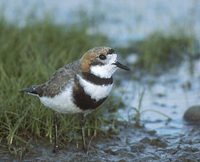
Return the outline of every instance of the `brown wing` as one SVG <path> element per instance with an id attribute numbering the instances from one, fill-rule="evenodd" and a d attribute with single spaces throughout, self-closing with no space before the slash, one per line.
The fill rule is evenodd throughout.
<path id="1" fill-rule="evenodd" d="M 43 84 L 38 86 L 37 88 L 38 92 L 40 92 L 39 96 L 45 96 L 52 97 L 58 94 L 69 82 L 69 80 L 73 80 L 76 74 L 80 73 L 80 62 L 79 60 L 72 63 L 68 64 L 61 68 L 56 71 L 50 78 L 47 82 Z"/>

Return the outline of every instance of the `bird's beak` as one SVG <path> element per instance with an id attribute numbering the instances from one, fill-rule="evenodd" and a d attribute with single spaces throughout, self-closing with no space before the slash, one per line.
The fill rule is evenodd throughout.
<path id="1" fill-rule="evenodd" d="M 131 70 L 126 66 L 117 61 L 114 63 L 113 64 L 115 65 L 119 68 L 129 71 Z"/>

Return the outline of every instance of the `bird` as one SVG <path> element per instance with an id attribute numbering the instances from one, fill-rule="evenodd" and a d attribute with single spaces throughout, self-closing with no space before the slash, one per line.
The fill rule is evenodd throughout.
<path id="1" fill-rule="evenodd" d="M 126 66 L 120 63 L 117 58 L 117 54 L 113 48 L 107 47 L 94 47 L 83 54 L 81 58 L 71 63 L 65 65 L 56 71 L 49 79 L 49 80 L 41 84 L 35 85 L 20 90 L 25 93 L 38 97 L 41 103 L 46 107 L 54 110 L 53 121 L 53 126 L 54 142 L 53 151 L 54 153 L 58 151 L 57 135 L 58 127 L 58 113 L 67 114 L 82 114 L 80 125 L 81 125 L 83 148 L 85 151 L 86 147 L 84 127 L 86 115 L 94 110 L 102 104 L 106 100 L 110 93 L 113 86 L 113 75 L 118 68 L 123 69 L 129 71 L 130 69 Z"/>

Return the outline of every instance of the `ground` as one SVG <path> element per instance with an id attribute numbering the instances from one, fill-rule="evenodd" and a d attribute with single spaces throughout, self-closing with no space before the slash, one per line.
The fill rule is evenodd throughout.
<path id="1" fill-rule="evenodd" d="M 62 148 L 57 154 L 52 154 L 52 145 L 40 144 L 34 144 L 32 150 L 24 156 L 22 161 L 27 161 L 31 162 L 36 161 L 43 162 L 48 161 L 67 161 L 72 162 L 76 161 L 89 162 L 129 162 L 144 162 L 148 161 L 157 162 L 167 162 L 171 161 L 176 162 L 196 162 L 200 161 L 200 131 L 199 126 L 191 125 L 187 125 L 184 133 L 177 135 L 159 135 L 153 130 L 149 130 L 144 127 L 140 128 L 135 127 L 130 123 L 121 122 L 123 123 L 118 123 L 117 129 L 119 133 L 113 134 L 113 133 L 108 137 L 104 138 L 98 137 L 92 140 L 90 148 L 88 154 L 81 150 L 76 148 L 74 144 L 69 144 L 66 148 Z M 1 153 L 0 161 L 11 161 L 15 158 Z"/>

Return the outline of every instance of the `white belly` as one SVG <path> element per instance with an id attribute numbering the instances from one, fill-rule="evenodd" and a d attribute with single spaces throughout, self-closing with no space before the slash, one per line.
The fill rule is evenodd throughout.
<path id="1" fill-rule="evenodd" d="M 53 97 L 39 97 L 40 100 L 42 104 L 46 105 L 45 106 L 50 108 L 60 113 L 78 113 L 83 111 L 77 107 L 73 102 L 72 95 L 72 85 L 73 84 L 69 85 L 59 94 Z"/>

